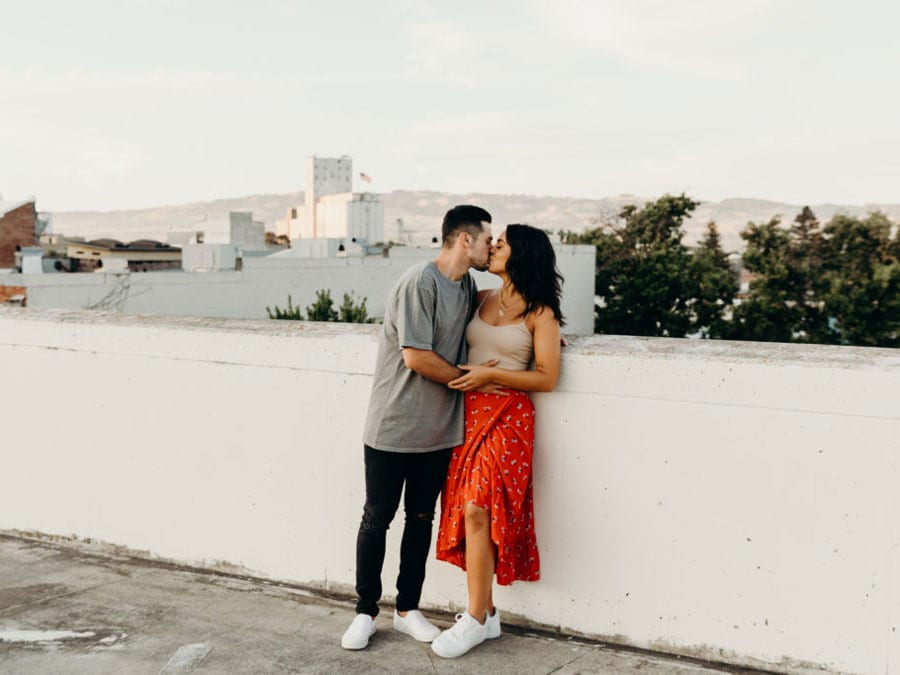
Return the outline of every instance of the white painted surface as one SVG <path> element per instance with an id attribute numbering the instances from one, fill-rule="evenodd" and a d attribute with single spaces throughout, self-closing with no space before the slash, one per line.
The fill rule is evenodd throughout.
<path id="1" fill-rule="evenodd" d="M 58 630 L 51 631 L 31 630 L 7 630 L 5 631 L 0 631 L 0 642 L 15 643 L 41 643 L 58 642 L 63 640 L 89 638 L 94 637 L 95 633 L 91 631 L 82 632 Z"/>
<path id="2" fill-rule="evenodd" d="M 879 674 L 900 669 L 900 576 L 897 454 L 900 449 L 900 352 L 888 350 L 608 337 L 577 338 L 566 350 L 558 392 L 537 395 L 536 514 L 543 580 L 500 589 L 496 600 L 505 614 L 617 642 L 792 672 L 814 668 Z M 0 495 L 0 528 L 88 537 L 195 564 L 225 561 L 264 576 L 345 591 L 352 589 L 355 533 L 363 500 L 361 433 L 375 351 L 374 326 L 174 319 L 0 309 L 0 369 L 7 385 L 0 394 L 4 420 L 4 485 Z M 423 603 L 432 607 L 458 607 L 464 602 L 464 575 L 449 565 L 431 560 Z M 401 513 L 392 528 L 384 577 L 387 590 L 396 576 Z"/>
<path id="3" fill-rule="evenodd" d="M 242 271 L 177 272 L 171 271 L 140 273 L 125 276 L 106 274 L 54 274 L 16 275 L 15 284 L 28 287 L 28 307 L 39 309 L 93 309 L 141 314 L 159 314 L 251 319 L 267 319 L 266 307 L 285 307 L 290 293 L 293 304 L 304 308 L 314 303 L 318 289 L 329 289 L 337 306 L 345 293 L 350 293 L 357 299 L 366 297 L 370 317 L 382 317 L 389 290 L 404 271 L 417 262 L 435 258 L 436 249 L 395 247 L 388 258 L 378 256 L 308 259 L 283 254 L 256 258 L 244 257 Z M 572 334 L 592 334 L 593 327 L 594 246 L 556 246 L 559 268 L 565 278 L 562 308 L 567 320 L 566 332 Z M 185 259 L 190 266 L 219 264 L 211 257 L 197 257 L 214 248 L 185 246 Z M 474 273 L 480 288 L 495 287 L 499 279 L 486 273 Z M 335 244 L 334 240 L 313 240 L 327 244 Z"/>
<path id="4" fill-rule="evenodd" d="M 207 220 L 197 221 L 188 225 L 186 229 L 169 229 L 166 238 L 168 243 L 179 247 L 190 244 L 221 245 L 231 245 L 239 251 L 258 251 L 266 249 L 265 240 L 265 226 L 262 222 L 253 220 L 252 213 L 232 211 L 227 215 Z"/>
<path id="5" fill-rule="evenodd" d="M 39 255 L 22 256 L 22 265 L 21 269 L 23 274 L 39 274 L 43 273 L 43 266 L 42 257 Z"/>
<path id="6" fill-rule="evenodd" d="M 349 192 L 325 196 L 319 199 L 316 206 L 317 220 L 316 226 L 319 238 L 338 238 L 364 240 L 372 244 L 385 241 L 384 232 L 384 207 L 379 195 L 371 193 L 349 193 Z"/>
<path id="7" fill-rule="evenodd" d="M 201 272 L 234 270 L 239 248 L 232 244 L 204 244 L 188 243 L 181 246 L 182 250 L 182 269 L 187 272 Z"/>

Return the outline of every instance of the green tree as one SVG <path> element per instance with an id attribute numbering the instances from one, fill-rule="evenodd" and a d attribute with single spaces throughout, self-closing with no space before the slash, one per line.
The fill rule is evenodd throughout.
<path id="1" fill-rule="evenodd" d="M 722 248 L 720 235 L 717 226 L 714 222 L 709 222 L 704 237 L 692 251 L 689 267 L 690 285 L 693 291 L 693 298 L 689 303 L 693 313 L 692 328 L 703 337 L 720 338 L 727 332 L 728 325 L 724 314 L 732 305 L 739 283 L 737 272 L 731 267 L 727 255 Z"/>
<path id="2" fill-rule="evenodd" d="M 760 227 L 750 222 L 741 235 L 747 243 L 743 258 L 746 268 L 754 275 L 748 296 L 736 307 L 732 324 L 725 331 L 726 336 L 741 339 L 812 342 L 870 346 L 900 346 L 900 265 L 894 252 L 895 243 L 891 236 L 892 224 L 884 214 L 874 213 L 864 219 L 838 214 L 822 229 L 811 210 L 804 207 L 788 231 L 780 227 L 777 218 Z"/>
<path id="3" fill-rule="evenodd" d="M 838 214 L 826 225 L 822 272 L 825 287 L 823 293 L 824 314 L 828 317 L 828 340 L 837 344 L 894 347 L 900 346 L 900 263 L 894 253 L 895 242 L 891 238 L 892 223 L 883 213 L 875 212 L 864 219 Z"/>
<path id="4" fill-rule="evenodd" d="M 639 208 L 633 204 L 622 208 L 616 220 L 579 234 L 560 230 L 561 240 L 566 243 L 596 245 L 595 293 L 599 300 L 595 308 L 595 331 L 602 333 L 682 337 L 693 331 L 705 337 L 718 337 L 723 331 L 723 322 L 737 288 L 737 279 L 722 248 L 718 230 L 713 222 L 709 225 L 703 241 L 693 251 L 683 244 L 683 222 L 699 204 L 683 194 L 679 196 L 666 195 Z"/>
<path id="5" fill-rule="evenodd" d="M 740 234 L 747 244 L 742 258 L 745 267 L 753 276 L 748 294 L 735 308 L 731 324 L 726 328 L 725 337 L 737 339 L 790 342 L 793 336 L 793 328 L 798 322 L 798 312 L 793 300 L 792 281 L 790 271 L 790 239 L 788 231 L 780 226 L 780 221 L 777 217 L 760 226 L 750 222 Z"/>
<path id="6" fill-rule="evenodd" d="M 266 311 L 270 319 L 285 320 L 303 320 L 303 317 L 299 307 L 292 305 L 292 299 L 289 293 L 287 309 L 283 310 L 276 306 L 272 309 L 266 306 Z"/>
<path id="7" fill-rule="evenodd" d="M 366 304 L 367 298 L 363 297 L 358 305 L 353 302 L 352 294 L 344 293 L 342 305 L 339 309 L 339 316 L 338 321 L 350 323 L 371 323 L 374 321 L 368 317 Z"/>
<path id="8" fill-rule="evenodd" d="M 690 258 L 687 248 L 682 244 L 682 222 L 699 204 L 683 195 L 677 196 L 666 195 L 639 208 L 634 205 L 627 206 L 620 211 L 618 224 L 606 224 L 577 236 L 566 238 L 572 243 L 591 243 L 597 246 L 595 293 L 600 299 L 595 316 L 595 332 L 639 335 L 684 337 L 691 326 L 691 310 L 688 303 L 690 278 L 688 270 Z"/>
<path id="9" fill-rule="evenodd" d="M 321 289 L 316 292 L 316 299 L 314 303 L 306 308 L 307 316 L 307 321 L 334 322 L 338 320 L 338 312 L 333 308 L 334 303 L 331 297 L 330 290 Z"/>
<path id="10" fill-rule="evenodd" d="M 796 310 L 794 317 L 796 322 L 791 328 L 794 340 L 809 342 L 820 342 L 827 341 L 826 336 L 828 329 L 821 299 L 824 285 L 821 273 L 824 238 L 819 222 L 812 211 L 808 206 L 804 206 L 793 222 L 789 231 L 789 243 L 786 261 L 791 302 Z"/>
<path id="11" fill-rule="evenodd" d="M 900 261 L 900 226 L 895 226 L 894 231 L 895 229 L 894 237 L 890 249 L 890 256 L 892 260 L 896 262 Z"/>

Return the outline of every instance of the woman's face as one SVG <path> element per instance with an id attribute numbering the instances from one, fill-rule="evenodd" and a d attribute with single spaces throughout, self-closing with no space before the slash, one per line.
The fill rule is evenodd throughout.
<path id="1" fill-rule="evenodd" d="M 495 274 L 506 272 L 507 263 L 511 254 L 511 250 L 506 240 L 506 233 L 504 230 L 496 240 L 492 248 L 488 271 Z"/>

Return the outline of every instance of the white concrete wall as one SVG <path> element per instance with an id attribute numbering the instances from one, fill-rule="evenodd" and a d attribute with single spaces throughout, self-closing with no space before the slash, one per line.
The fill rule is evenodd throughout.
<path id="1" fill-rule="evenodd" d="M 308 159 L 307 166 L 307 183 L 312 185 L 311 191 L 316 199 L 328 195 L 340 193 L 348 193 L 352 191 L 353 172 L 352 167 L 352 158 L 348 156 L 343 156 L 336 158 L 317 157 L 313 156 Z"/>
<path id="2" fill-rule="evenodd" d="M 237 215 L 246 216 L 246 218 L 233 219 L 231 225 L 231 243 L 237 245 L 243 250 L 249 251 L 254 250 L 258 251 L 266 249 L 265 242 L 265 226 L 263 222 L 252 220 L 252 214 L 232 214 L 232 216 Z"/>
<path id="3" fill-rule="evenodd" d="M 229 244 L 233 243 L 232 236 L 232 231 L 233 223 L 236 213 L 232 212 L 226 216 L 222 216 L 205 221 L 196 223 L 196 233 L 202 232 L 202 244 Z M 197 238 L 193 238 L 189 241 L 196 242 Z M 243 214 L 249 218 L 250 214 Z"/>
<path id="4" fill-rule="evenodd" d="M 254 319 L 267 318 L 266 307 L 285 307 L 289 293 L 294 304 L 305 308 L 314 302 L 317 289 L 330 289 L 337 305 L 346 291 L 357 298 L 366 297 L 370 316 L 382 317 L 387 294 L 402 272 L 417 261 L 433 259 L 437 253 L 435 249 L 393 248 L 389 259 L 378 256 L 310 259 L 283 255 L 243 259 L 243 270 L 239 272 L 152 272 L 127 275 L 87 274 L 51 274 L 15 275 L 15 284 L 27 287 L 29 308 L 94 309 L 142 314 L 159 314 Z M 568 322 L 565 331 L 571 334 L 591 334 L 593 330 L 594 249 L 590 246 L 558 246 L 557 251 L 559 266 L 566 279 L 562 308 Z M 476 273 L 477 284 L 484 289 L 500 283 L 492 274 Z M 186 247 L 185 252 L 189 265 L 196 262 Z"/>
<path id="5" fill-rule="evenodd" d="M 368 193 L 340 193 L 323 197 L 317 201 L 317 225 L 318 237 L 331 238 L 364 239 L 373 244 L 384 241 L 383 205 L 378 196 Z"/>
<path id="6" fill-rule="evenodd" d="M 234 270 L 238 249 L 234 244 L 201 244 L 190 243 L 182 245 L 182 269 L 192 272 Z"/>
<path id="7" fill-rule="evenodd" d="M 900 514 L 898 454 L 900 450 L 900 352 L 892 350 L 608 337 L 577 338 L 566 350 L 558 391 L 535 396 L 538 432 L 535 466 L 536 523 L 542 559 L 542 580 L 501 589 L 495 598 L 506 616 L 620 643 L 787 672 L 840 671 L 879 673 L 900 671 Z M 88 537 L 195 564 L 232 563 L 252 573 L 343 592 L 352 588 L 355 532 L 363 499 L 361 435 L 378 327 L 316 324 L 155 318 L 0 308 L 0 371 L 3 375 L 3 487 L 0 491 L 0 529 Z M 451 566 L 431 560 L 423 604 L 456 609 L 465 602 L 463 574 Z M 384 577 L 389 590 L 397 567 L 400 524 L 392 529 Z"/>
<path id="8" fill-rule="evenodd" d="M 317 230 L 319 238 L 339 238 L 348 237 L 348 219 L 349 205 L 352 201 L 353 196 L 350 192 L 323 197 L 317 201 Z"/>
<path id="9" fill-rule="evenodd" d="M 384 234 L 384 205 L 376 195 L 367 194 L 356 195 L 354 201 L 348 204 L 348 233 L 351 238 L 364 239 L 370 244 L 382 243 L 386 241 Z"/>
<path id="10" fill-rule="evenodd" d="M 230 244 L 244 250 L 256 251 L 265 249 L 265 225 L 260 221 L 254 221 L 251 212 L 229 212 L 229 215 L 198 223 L 196 230 L 169 231 L 168 242 L 175 244 L 197 243 L 197 233 L 202 231 L 203 237 L 202 243 L 215 245 Z"/>
<path id="11" fill-rule="evenodd" d="M 305 207 L 301 205 L 287 210 L 284 218 L 276 220 L 275 227 L 275 231 L 277 235 L 283 235 L 291 239 L 301 237 L 300 226 L 305 213 Z"/>

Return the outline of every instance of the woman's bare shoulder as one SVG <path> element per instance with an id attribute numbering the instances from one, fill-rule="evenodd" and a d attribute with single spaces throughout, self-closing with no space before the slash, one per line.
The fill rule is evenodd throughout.
<path id="1" fill-rule="evenodd" d="M 550 307 L 545 306 L 541 306 L 529 312 L 526 318 L 527 322 L 531 324 L 531 326 L 553 324 L 559 325 L 559 323 Z"/>

